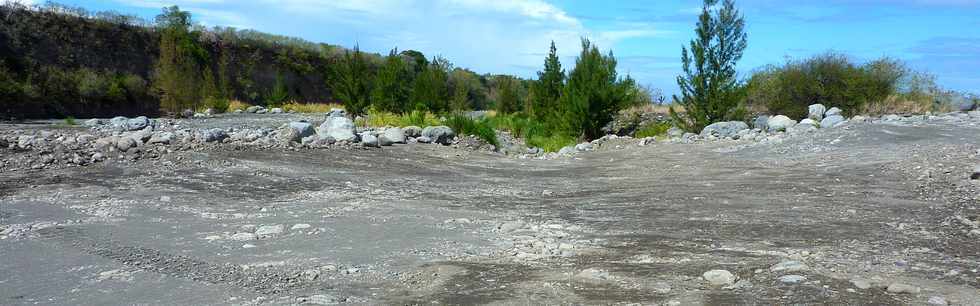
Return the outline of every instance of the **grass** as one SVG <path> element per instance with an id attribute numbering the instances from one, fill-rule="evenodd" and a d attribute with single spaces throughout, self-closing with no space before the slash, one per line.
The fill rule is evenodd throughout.
<path id="1" fill-rule="evenodd" d="M 556 152 L 566 146 L 574 144 L 577 142 L 575 138 L 560 134 L 553 134 L 548 136 L 540 135 L 535 135 L 529 138 L 526 138 L 526 143 L 530 146 L 542 148 L 545 152 Z"/>
<path id="2" fill-rule="evenodd" d="M 230 113 L 236 110 L 241 110 L 243 111 L 252 105 L 242 101 L 238 100 L 231 100 L 227 109 Z"/>
<path id="3" fill-rule="evenodd" d="M 653 122 L 642 126 L 637 129 L 634 136 L 636 138 L 642 138 L 658 136 L 665 135 L 670 128 L 671 128 L 671 124 L 668 122 Z"/>
<path id="4" fill-rule="evenodd" d="M 539 121 L 532 117 L 522 114 L 508 114 L 506 115 L 493 113 L 493 115 L 489 114 L 485 120 L 491 127 L 501 130 L 510 132 L 512 136 L 523 138 L 527 145 L 540 148 L 547 152 L 555 152 L 566 146 L 574 144 L 577 142 L 576 138 L 568 135 Z"/>
<path id="5" fill-rule="evenodd" d="M 342 105 L 334 103 L 300 103 L 296 101 L 291 101 L 284 104 L 280 107 L 286 112 L 292 111 L 300 113 L 326 113 L 334 109 L 345 109 Z"/>
<path id="6" fill-rule="evenodd" d="M 422 127 L 431 126 L 435 126 L 443 124 L 436 115 L 430 112 L 414 111 L 408 113 L 400 114 L 369 109 L 366 116 L 355 120 L 355 125 L 362 126 L 382 127 L 389 126 L 399 127 L 414 126 Z"/>
<path id="7" fill-rule="evenodd" d="M 69 116 L 64 119 L 64 123 L 69 126 L 73 126 L 77 125 L 76 119 L 74 117 L 70 116 Z"/>
<path id="8" fill-rule="evenodd" d="M 443 123 L 451 128 L 459 135 L 473 135 L 495 146 L 499 145 L 495 129 L 485 120 L 481 120 L 473 119 L 463 114 L 455 114 L 448 117 Z"/>

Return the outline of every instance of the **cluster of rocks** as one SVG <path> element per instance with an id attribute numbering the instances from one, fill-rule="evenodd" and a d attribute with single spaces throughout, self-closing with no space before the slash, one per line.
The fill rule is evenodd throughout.
<path id="1" fill-rule="evenodd" d="M 282 108 L 274 108 L 268 109 L 262 106 L 251 106 L 244 110 L 238 109 L 233 112 L 237 114 L 243 113 L 262 114 L 280 114 L 285 112 Z"/>
<path id="2" fill-rule="evenodd" d="M 828 110 L 824 105 L 814 104 L 809 107 L 808 117 L 798 121 L 794 120 L 784 115 L 769 116 L 765 115 L 759 116 L 752 122 L 752 127 L 747 123 L 740 121 L 719 122 L 709 125 L 702 130 L 699 137 L 706 140 L 723 139 L 731 139 L 736 140 L 744 138 L 755 139 L 768 134 L 780 133 L 799 134 L 812 132 L 822 128 L 836 128 L 849 121 L 842 116 L 843 111 L 837 107 L 833 107 Z M 864 117 L 856 116 L 851 121 L 865 121 Z M 681 138 L 690 138 L 691 135 L 681 135 Z M 678 131 L 674 131 L 675 136 Z"/>

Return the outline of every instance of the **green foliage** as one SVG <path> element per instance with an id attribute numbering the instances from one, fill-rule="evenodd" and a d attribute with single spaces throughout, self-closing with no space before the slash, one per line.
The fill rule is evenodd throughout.
<path id="1" fill-rule="evenodd" d="M 521 103 L 516 82 L 511 76 L 500 76 L 496 79 L 498 86 L 497 102 L 496 109 L 499 114 L 510 114 L 519 111 L 521 107 Z"/>
<path id="2" fill-rule="evenodd" d="M 612 53 L 604 56 L 599 52 L 598 47 L 590 43 L 586 38 L 582 40 L 582 51 L 573 70 L 570 72 L 560 100 L 564 130 L 571 136 L 580 136 L 590 140 L 602 136 L 601 128 L 613 119 L 613 115 L 627 106 L 633 99 L 631 95 L 634 82 L 631 78 L 619 79 L 616 70 L 617 63 Z"/>
<path id="3" fill-rule="evenodd" d="M 373 90 L 371 96 L 372 105 L 380 110 L 399 113 L 404 111 L 408 108 L 404 105 L 408 99 L 411 88 L 409 82 L 411 74 L 403 56 L 398 54 L 397 49 L 393 49 L 389 54 L 380 70 Z"/>
<path id="4" fill-rule="evenodd" d="M 447 110 L 449 97 L 448 86 L 448 72 L 450 68 L 449 62 L 443 58 L 437 57 L 424 69 L 420 72 L 414 81 L 413 88 L 409 100 L 414 110 L 425 110 L 439 113 Z"/>
<path id="5" fill-rule="evenodd" d="M 353 116 L 363 115 L 370 103 L 372 83 L 374 79 L 374 73 L 359 49 L 356 45 L 352 52 L 348 50 L 342 59 L 337 64 L 333 65 L 334 69 L 330 77 L 329 85 L 334 90 L 337 97 L 343 104 L 345 109 Z"/>
<path id="6" fill-rule="evenodd" d="M 280 106 L 289 100 L 289 94 L 288 89 L 284 80 L 282 74 L 277 74 L 275 84 L 268 92 L 265 96 L 265 101 L 267 106 L 274 107 Z"/>
<path id="7" fill-rule="evenodd" d="M 558 57 L 554 41 L 552 41 L 548 55 L 545 60 L 543 71 L 538 72 L 538 79 L 530 85 L 529 112 L 539 119 L 543 120 L 554 116 L 557 109 L 557 104 L 561 94 L 565 79 L 565 73 Z"/>
<path id="8" fill-rule="evenodd" d="M 562 134 L 554 134 L 546 136 L 540 135 L 535 135 L 526 139 L 526 143 L 530 146 L 541 148 L 546 152 L 556 152 L 566 146 L 576 144 L 576 138 Z"/>
<path id="9" fill-rule="evenodd" d="M 453 88 L 453 96 L 450 107 L 451 110 L 456 111 L 475 109 L 486 109 L 488 89 L 484 86 L 484 79 L 472 71 L 460 68 L 455 68 L 448 77 Z"/>
<path id="10" fill-rule="evenodd" d="M 401 116 L 401 120 L 402 126 L 416 126 L 421 127 L 438 125 L 439 121 L 434 114 L 428 112 L 422 111 L 414 110 L 410 112 Z"/>
<path id="11" fill-rule="evenodd" d="M 77 124 L 75 117 L 69 116 L 64 119 L 64 121 L 65 125 L 72 126 L 78 125 Z"/>
<path id="12" fill-rule="evenodd" d="M 499 145 L 494 128 L 484 120 L 478 120 L 461 113 L 457 113 L 450 115 L 445 121 L 444 119 L 443 124 L 453 129 L 457 134 L 464 135 L 473 135 L 495 146 Z"/>
<path id="13" fill-rule="evenodd" d="M 635 138 L 643 138 L 657 136 L 665 135 L 669 129 L 673 126 L 671 122 L 652 122 L 639 127 L 636 131 L 634 135 Z"/>
<path id="14" fill-rule="evenodd" d="M 196 43 L 196 36 L 189 31 L 192 24 L 190 12 L 182 11 L 176 6 L 165 7 L 162 13 L 155 18 L 160 32 L 160 54 L 154 72 L 154 88 L 161 101 L 161 108 L 176 113 L 184 109 L 196 109 L 201 98 L 201 65 L 207 61 L 207 52 Z"/>
<path id="15" fill-rule="evenodd" d="M 744 19 L 735 7 L 734 0 L 725 0 L 714 15 L 712 7 L 718 4 L 718 0 L 704 0 L 701 14 L 695 30 L 697 37 L 690 42 L 690 50 L 686 47 L 682 48 L 682 62 L 684 75 L 678 76 L 677 81 L 682 95 L 673 98 L 675 104 L 683 107 L 686 111 L 683 116 L 673 108 L 669 109 L 671 116 L 678 126 L 687 131 L 698 132 L 711 123 L 728 120 L 739 119 L 745 115 L 739 105 L 745 92 L 736 78 L 736 62 L 740 60 L 747 45 L 747 37 L 744 31 Z"/>

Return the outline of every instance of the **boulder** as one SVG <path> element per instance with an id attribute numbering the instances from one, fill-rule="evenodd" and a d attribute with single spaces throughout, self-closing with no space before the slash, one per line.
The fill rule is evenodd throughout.
<path id="1" fill-rule="evenodd" d="M 842 111 L 841 109 L 836 107 L 833 107 L 826 111 L 825 116 L 826 117 L 837 115 L 842 115 Z"/>
<path id="2" fill-rule="evenodd" d="M 369 133 L 363 133 L 360 135 L 361 141 L 365 146 L 370 147 L 380 147 L 380 143 L 378 137 L 375 136 Z"/>
<path id="3" fill-rule="evenodd" d="M 774 265 L 769 269 L 773 273 L 786 273 L 803 272 L 809 270 L 809 267 L 805 264 L 799 261 L 787 260 L 789 261 L 784 261 Z"/>
<path id="4" fill-rule="evenodd" d="M 357 136 L 355 133 L 355 127 L 353 121 L 345 117 L 339 116 L 329 116 L 325 122 L 319 126 L 318 134 L 322 137 L 320 138 L 328 136 L 332 138 L 336 141 L 350 141 L 352 142 L 357 140 Z"/>
<path id="5" fill-rule="evenodd" d="M 807 118 L 802 120 L 796 125 L 798 126 L 803 125 L 807 125 L 815 127 L 819 127 L 819 123 L 813 119 Z"/>
<path id="6" fill-rule="evenodd" d="M 591 143 L 580 143 L 575 146 L 575 150 L 580 152 L 591 151 L 593 150 L 593 147 Z"/>
<path id="7" fill-rule="evenodd" d="M 293 130 L 297 132 L 299 139 L 310 136 L 315 135 L 316 131 L 312 124 L 302 121 L 296 121 L 288 123 L 288 128 Z"/>
<path id="8" fill-rule="evenodd" d="M 185 109 L 180 113 L 180 117 L 185 118 L 191 118 L 195 116 L 196 115 L 194 111 L 190 109 Z"/>
<path id="9" fill-rule="evenodd" d="M 766 115 L 760 115 L 755 118 L 752 122 L 752 128 L 763 130 L 766 130 L 768 126 L 767 126 L 770 116 Z"/>
<path id="10" fill-rule="evenodd" d="M 558 151 L 558 154 L 563 155 L 569 155 L 577 152 L 575 146 L 573 146 L 569 145 L 562 148 Z"/>
<path id="11" fill-rule="evenodd" d="M 791 127 L 796 125 L 797 123 L 796 121 L 789 118 L 783 115 L 778 115 L 768 119 L 767 123 L 767 127 L 769 131 L 773 132 L 780 131 L 785 131 Z"/>
<path id="12" fill-rule="evenodd" d="M 822 120 L 826 111 L 827 110 L 825 106 L 821 104 L 813 104 L 808 107 L 808 119 L 812 119 L 816 121 Z"/>
<path id="13" fill-rule="evenodd" d="M 219 142 L 227 138 L 228 136 L 227 132 L 222 129 L 218 128 L 211 128 L 213 129 L 208 129 L 200 131 L 198 135 L 200 142 Z"/>
<path id="14" fill-rule="evenodd" d="M 17 139 L 17 147 L 21 149 L 26 149 L 30 147 L 33 143 L 36 137 L 35 136 L 23 135 L 24 136 L 19 136 Z"/>
<path id="15" fill-rule="evenodd" d="M 259 114 L 264 114 L 268 113 L 268 109 L 262 108 L 260 109 L 259 109 L 254 113 Z"/>
<path id="16" fill-rule="evenodd" d="M 404 136 L 409 137 L 420 137 L 422 132 L 422 128 L 415 126 L 408 126 L 402 129 L 403 133 L 404 131 Z"/>
<path id="17" fill-rule="evenodd" d="M 744 122 L 738 121 L 730 121 L 728 122 L 719 122 L 709 125 L 702 130 L 700 136 L 702 137 L 713 136 L 721 138 L 734 138 L 738 133 L 740 131 L 749 129 L 748 125 Z"/>
<path id="18" fill-rule="evenodd" d="M 899 116 L 895 114 L 890 114 L 882 117 L 882 120 L 885 121 L 897 121 L 901 120 L 902 117 Z"/>
<path id="19" fill-rule="evenodd" d="M 130 137 L 119 137 L 116 141 L 115 145 L 117 149 L 124 152 L 130 150 L 128 149 L 133 148 L 138 145 L 135 139 L 134 139 Z"/>
<path id="20" fill-rule="evenodd" d="M 93 127 L 102 125 L 103 123 L 101 119 L 90 119 L 83 122 L 83 125 L 89 127 Z"/>
<path id="21" fill-rule="evenodd" d="M 255 235 L 260 237 L 265 237 L 272 236 L 280 234 L 284 232 L 284 225 L 280 224 L 276 224 L 274 225 L 264 225 L 257 228 Z"/>
<path id="22" fill-rule="evenodd" d="M 778 281 L 785 284 L 795 284 L 800 283 L 806 281 L 807 278 L 803 276 L 799 275 L 786 275 L 778 278 Z"/>
<path id="23" fill-rule="evenodd" d="M 173 143 L 174 135 L 172 132 L 159 132 L 152 134 L 148 142 L 150 144 L 170 144 L 172 141 Z"/>
<path id="24" fill-rule="evenodd" d="M 128 119 L 125 126 L 127 131 L 131 131 L 140 130 L 145 128 L 151 125 L 150 121 L 147 117 L 143 116 L 139 116 L 139 117 Z"/>
<path id="25" fill-rule="evenodd" d="M 283 109 L 281 108 L 272 108 L 270 111 L 271 114 L 279 114 L 283 113 Z"/>
<path id="26" fill-rule="evenodd" d="M 820 123 L 820 127 L 825 128 L 832 128 L 844 122 L 845 120 L 842 116 L 838 115 L 833 115 L 835 116 L 829 116 L 823 119 Z"/>
<path id="27" fill-rule="evenodd" d="M 327 116 L 328 118 L 333 117 L 346 117 L 347 115 L 346 111 L 342 109 L 334 108 L 327 113 Z"/>
<path id="28" fill-rule="evenodd" d="M 711 271 L 704 272 L 702 276 L 711 286 L 718 287 L 729 286 L 734 284 L 737 279 L 737 277 L 730 272 L 726 270 L 709 270 Z"/>
<path id="29" fill-rule="evenodd" d="M 395 144 L 402 144 L 406 143 L 406 139 L 405 132 L 401 128 L 393 127 L 394 128 L 389 128 L 384 131 L 379 138 L 383 146 L 387 141 L 388 145 Z"/>
<path id="30" fill-rule="evenodd" d="M 683 136 L 684 132 L 682 129 L 675 127 L 670 127 L 672 128 L 668 129 L 667 134 L 669 138 L 679 138 Z"/>
<path id="31" fill-rule="evenodd" d="M 451 144 L 453 139 L 455 135 L 454 131 L 450 128 L 446 126 L 430 126 L 422 129 L 422 137 L 428 137 L 432 142 L 447 145 Z"/>
<path id="32" fill-rule="evenodd" d="M 250 107 L 246 108 L 245 112 L 252 113 L 257 113 L 260 109 L 264 109 L 263 108 L 262 106 L 248 106 Z"/>

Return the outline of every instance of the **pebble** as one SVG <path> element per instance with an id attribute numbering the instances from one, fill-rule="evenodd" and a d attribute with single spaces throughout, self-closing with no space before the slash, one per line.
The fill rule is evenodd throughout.
<path id="1" fill-rule="evenodd" d="M 717 287 L 728 286 L 734 284 L 737 278 L 730 272 L 726 270 L 709 270 L 711 271 L 704 272 L 702 276 L 707 282 L 708 280 L 709 285 Z"/>
<path id="2" fill-rule="evenodd" d="M 167 196 L 161 196 L 160 199 L 161 202 L 169 202 L 171 201 L 171 197 Z"/>
<path id="3" fill-rule="evenodd" d="M 280 224 L 276 224 L 274 225 L 265 225 L 261 226 L 256 230 L 255 235 L 262 237 L 270 236 L 280 234 L 284 231 L 284 226 Z"/>
<path id="4" fill-rule="evenodd" d="M 806 281 L 806 277 L 799 275 L 786 275 L 778 278 L 778 281 L 785 284 L 795 284 L 800 283 L 804 281 Z"/>
<path id="5" fill-rule="evenodd" d="M 253 248 L 257 247 L 255 245 L 251 244 L 245 244 L 241 247 L 247 249 Z"/>
<path id="6" fill-rule="evenodd" d="M 934 296 L 929 298 L 927 302 L 929 305 L 940 306 L 946 306 L 950 304 L 942 297 L 936 296 Z"/>
<path id="7" fill-rule="evenodd" d="M 899 294 L 903 293 L 910 294 L 917 294 L 920 292 L 920 288 L 911 285 L 899 283 L 893 283 L 887 287 L 887 291 L 891 293 L 895 293 Z"/>
<path id="8" fill-rule="evenodd" d="M 774 273 L 787 272 L 787 273 L 800 272 L 809 270 L 808 266 L 798 261 L 784 261 L 770 267 L 770 271 Z"/>
<path id="9" fill-rule="evenodd" d="M 852 279 L 851 282 L 855 287 L 859 289 L 864 290 L 868 289 L 872 287 L 871 283 L 866 280 L 860 279 Z"/>
<path id="10" fill-rule="evenodd" d="M 511 221 L 513 222 L 508 222 L 504 223 L 498 227 L 499 232 L 506 233 L 508 233 L 524 227 L 524 223 L 520 221 Z"/>
<path id="11" fill-rule="evenodd" d="M 289 229 L 294 230 L 307 229 L 311 227 L 311 225 L 309 224 L 304 224 L 300 223 L 302 224 L 296 224 L 294 225 Z"/>
<path id="12" fill-rule="evenodd" d="M 257 235 L 252 233 L 236 233 L 229 238 L 236 241 L 244 241 L 255 240 L 257 239 Z"/>

